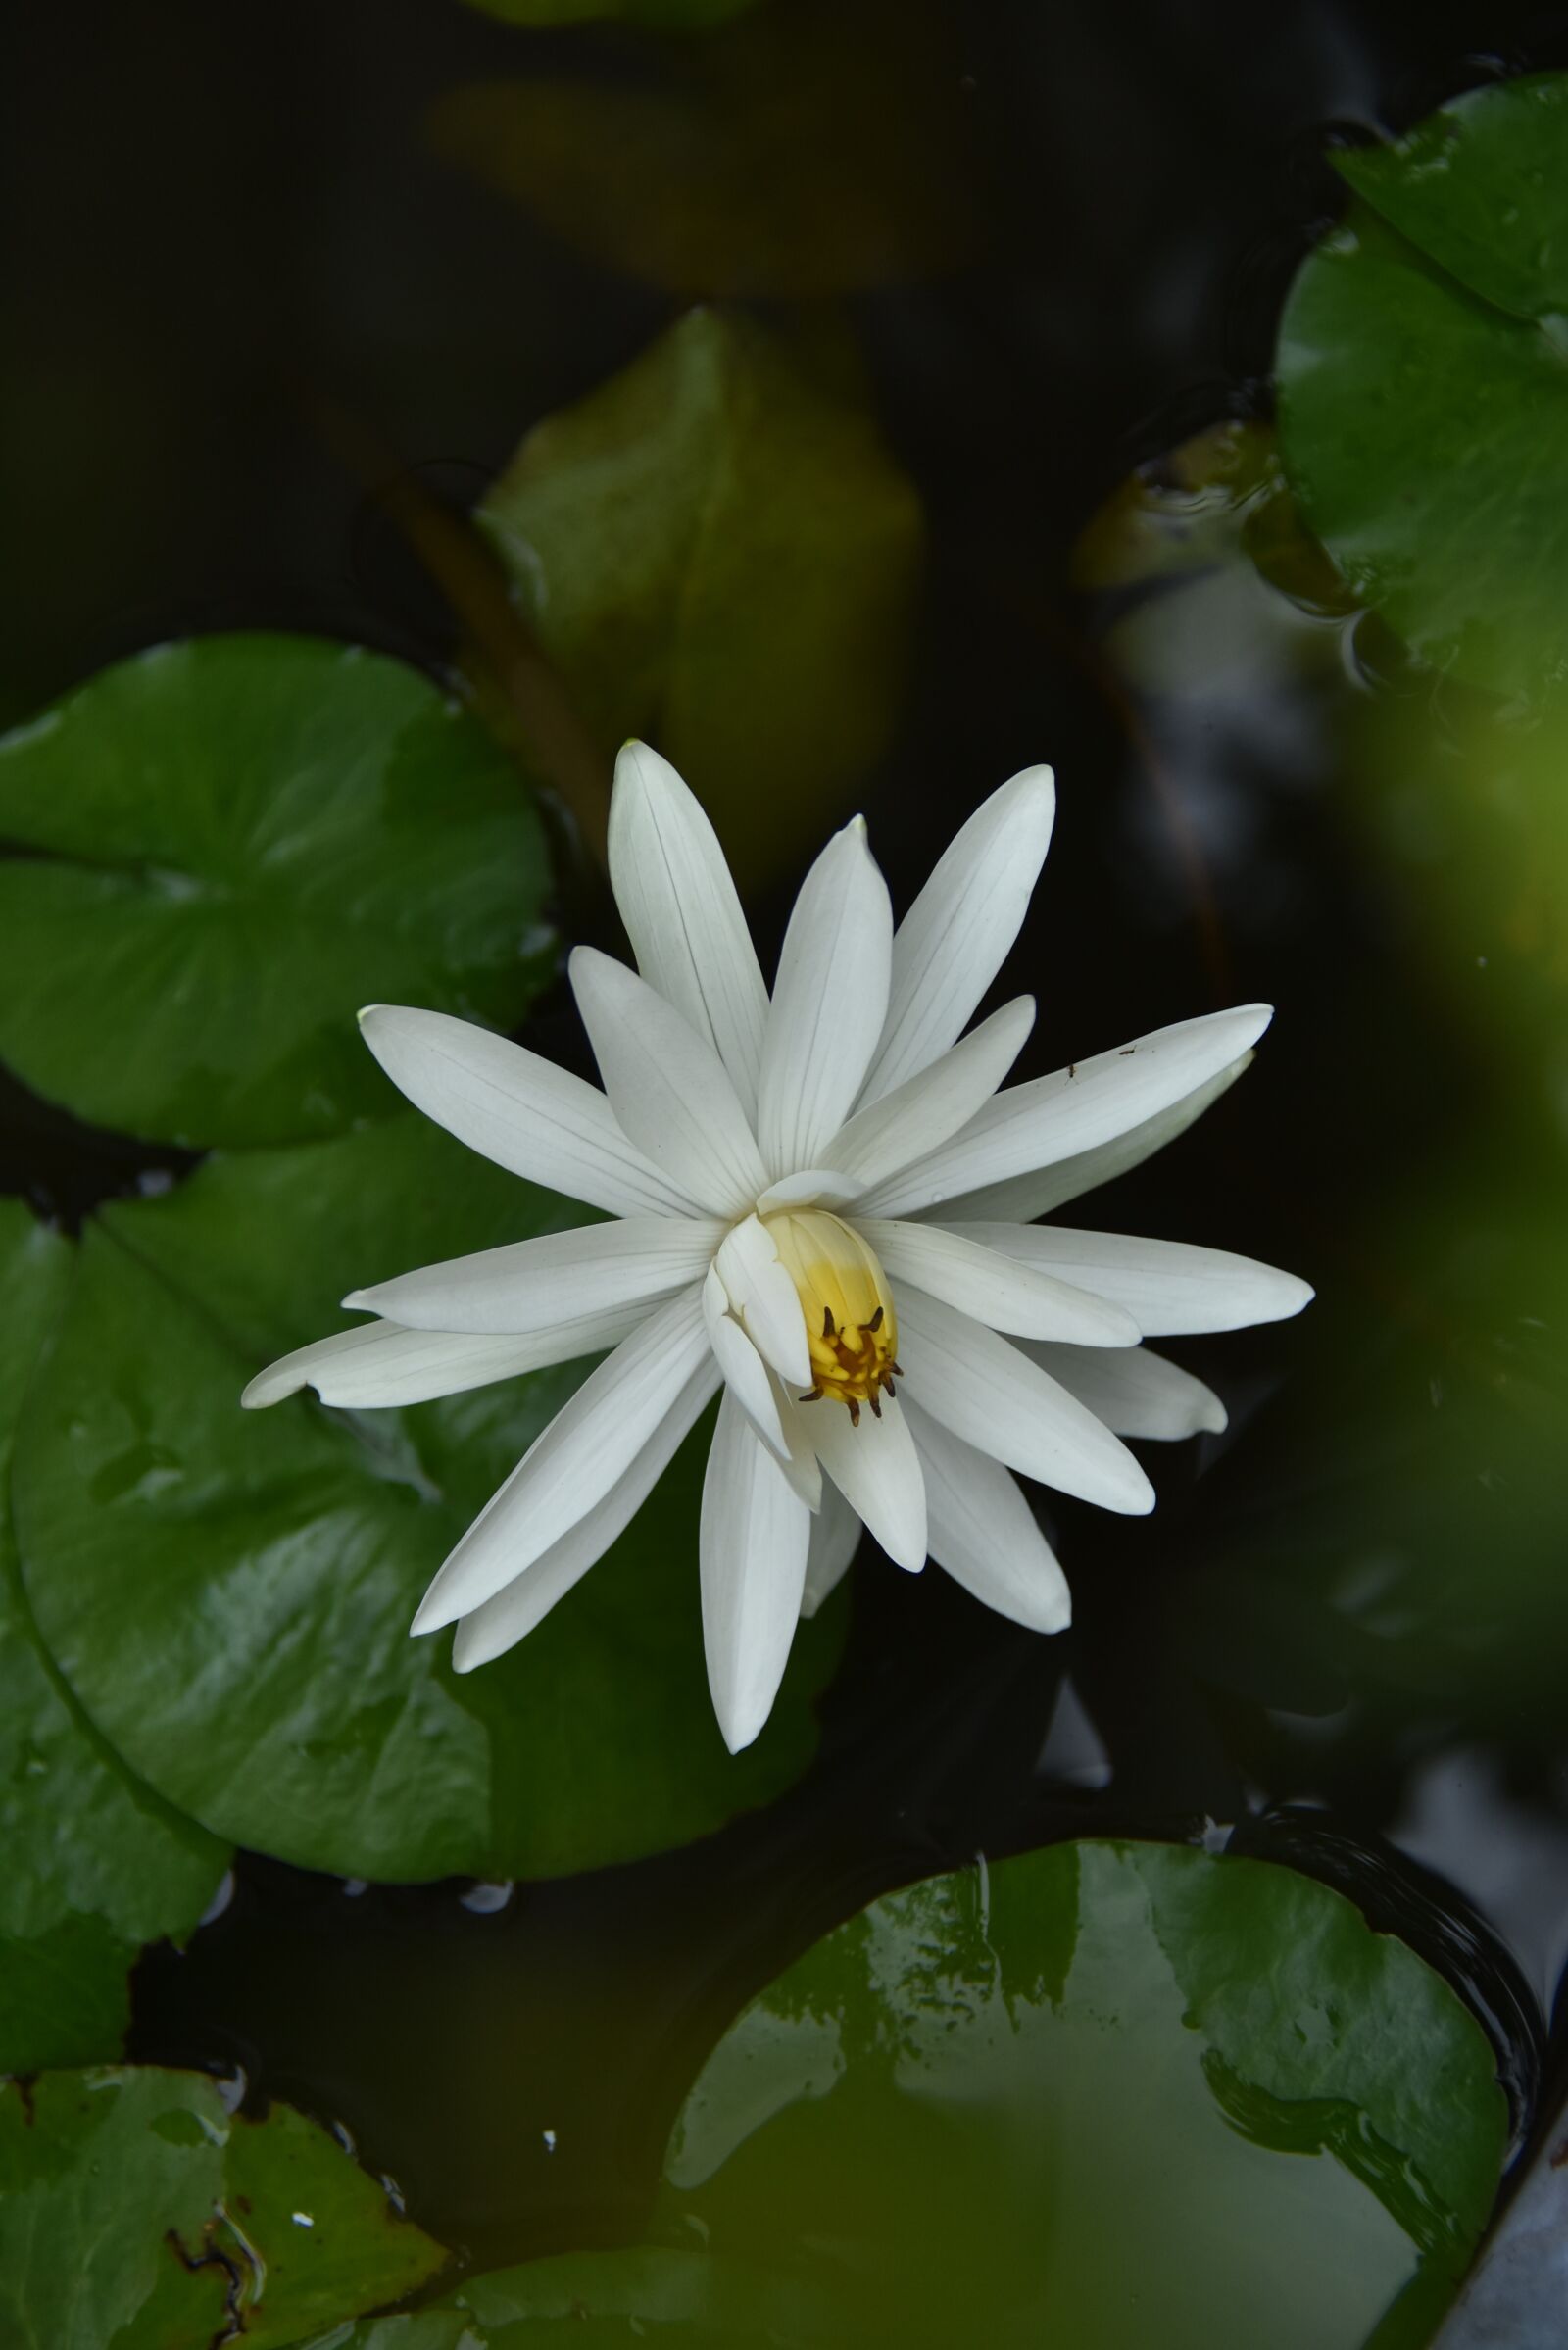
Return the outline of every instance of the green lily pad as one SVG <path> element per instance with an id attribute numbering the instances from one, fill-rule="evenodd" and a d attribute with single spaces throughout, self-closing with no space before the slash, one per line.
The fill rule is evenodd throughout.
<path id="1" fill-rule="evenodd" d="M 403 1412 L 331 1412 L 302 1395 L 265 1413 L 241 1413 L 239 1389 L 262 1363 L 332 1327 L 335 1297 L 403 1268 L 580 1220 L 580 1211 L 475 1157 L 424 1121 L 407 1117 L 330 1143 L 210 1160 L 175 1194 L 109 1208 L 84 1237 L 80 1272 L 57 1346 L 19 1437 L 15 1502 L 25 1585 L 48 1648 L 95 1724 L 151 1786 L 219 1834 L 305 1866 L 388 1881 L 466 1872 L 492 1879 L 567 1873 L 685 1843 L 792 1783 L 815 1749 L 814 1701 L 842 1643 L 842 1616 L 803 1626 L 773 1719 L 754 1749 L 730 1758 L 710 1713 L 702 1649 L 695 1530 L 707 1433 L 701 1425 L 625 1536 L 515 1651 L 466 1677 L 452 1675 L 446 1637 L 413 1640 L 407 1628 L 428 1576 L 583 1373 L 569 1365 Z"/>
<path id="2" fill-rule="evenodd" d="M 446 2264 L 445 2250 L 395 2212 L 383 2189 L 363 2173 L 328 2134 L 288 2107 L 274 2105 L 264 2122 L 231 2117 L 212 2081 L 202 2075 L 153 2069 L 116 2068 L 55 2073 L 0 2090 L 0 2339 L 19 2350 L 203 2350 L 229 2337 L 273 2350 L 413 2291 Z"/>
<path id="3" fill-rule="evenodd" d="M 697 2344 L 710 2350 L 798 2350 L 842 2341 L 831 2300 L 818 2283 L 702 2252 L 653 2246 L 557 2256 L 468 2279 L 458 2292 L 419 2313 L 367 2321 L 313 2342 L 308 2350 L 522 2350 L 551 2331 L 583 2350 L 606 2350 L 649 2338 Z"/>
<path id="4" fill-rule="evenodd" d="M 850 2350 L 867 2343 L 1093 2344 L 1096 2350 L 1354 2350 L 1424 2345 L 1490 2212 L 1508 2123 L 1486 2035 L 1441 1978 L 1324 1885 L 1274 1865 L 1182 1848 L 1089 1841 L 934 1880 L 880 1900 L 816 1945 L 743 2012 L 708 2060 L 673 2133 L 649 2245 L 546 2260 L 476 2280 L 420 2317 L 355 2328 L 342 2350 L 521 2350 L 523 2326 L 559 2325 L 587 2345 L 642 2338 Z"/>
<path id="5" fill-rule="evenodd" d="M 675 2244 L 699 2228 L 713 2254 L 788 2266 L 831 2282 L 843 2340 L 896 2312 L 900 2339 L 959 2339 L 982 2312 L 987 2341 L 1032 2345 L 1050 2334 L 1103 2346 L 1147 2344 L 1152 2308 L 1162 2350 L 1358 2346 L 1422 2266 L 1455 2279 L 1486 2218 L 1500 2168 L 1507 2119 L 1485 2035 L 1446 1984 L 1335 1893 L 1283 1868 L 1182 1848 L 1088 1842 L 937 1880 L 883 1899 L 821 1942 L 741 2015 L 691 2092 L 668 2153 L 661 2235 Z"/>
<path id="6" fill-rule="evenodd" d="M 762 872 L 793 857 L 830 821 L 888 743 L 905 676 L 923 542 L 917 497 L 881 443 L 864 396 L 826 388 L 754 321 L 715 310 L 690 313 L 622 374 L 531 432 L 479 510 L 531 621 L 608 751 L 633 733 L 658 744 L 704 800 L 727 841 Z"/>
<path id="7" fill-rule="evenodd" d="M 0 743 L 0 839 L 27 853 L 0 863 L 0 1054 L 32 1089 L 93 1123 L 160 1141 L 192 1146 L 267 1144 L 326 1134 L 394 1108 L 396 1099 L 358 1039 L 354 1014 L 368 1001 L 409 1001 L 508 1026 L 519 1018 L 541 976 L 547 869 L 541 829 L 518 775 L 478 725 L 421 675 L 383 656 L 317 639 L 254 634 L 167 645 L 107 669 Z"/>
<path id="8" fill-rule="evenodd" d="M 1470 92 L 1393 146 L 1335 158 L 1361 201 L 1301 268 L 1286 307 L 1277 349 L 1282 454 L 1305 515 L 1353 588 L 1433 666 L 1504 694 L 1539 701 L 1560 687 L 1568 671 L 1561 618 L 1568 592 L 1568 174 L 1564 164 L 1568 78 L 1552 76 Z"/>
<path id="9" fill-rule="evenodd" d="M 182 1936 L 195 1926 L 222 1876 L 226 1848 L 137 1784 L 79 1712 L 41 1649 L 17 1574 L 8 1496 L 13 1433 L 37 1351 L 68 1292 L 74 1252 L 68 1243 L 36 1223 L 22 1201 L 0 1200 L 0 2074 L 118 2056 L 128 2014 L 126 1976 L 141 1943 L 164 1935 Z"/>
<path id="10" fill-rule="evenodd" d="M 1531 321 L 1568 311 L 1568 74 L 1550 73 L 1486 86 L 1454 98 L 1396 143 L 1343 150 L 1334 159 L 1339 171 L 1360 197 L 1460 285 L 1515 317 Z"/>

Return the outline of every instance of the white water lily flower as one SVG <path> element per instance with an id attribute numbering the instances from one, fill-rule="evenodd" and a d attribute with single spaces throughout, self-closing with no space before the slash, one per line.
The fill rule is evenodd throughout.
<path id="1" fill-rule="evenodd" d="M 267 1405 L 308 1384 L 330 1405 L 408 1404 L 610 1348 L 446 1559 L 416 1615 L 419 1634 L 456 1622 L 456 1666 L 477 1667 L 520 1640 L 620 1535 L 713 1395 L 721 1395 L 700 1514 L 700 1591 L 710 1691 L 729 1748 L 748 1745 L 768 1718 L 800 1615 L 812 1613 L 848 1568 L 863 1524 L 897 1565 L 918 1571 L 928 1555 L 993 1609 L 1044 1633 L 1069 1622 L 1067 1584 L 1011 1472 L 1125 1514 L 1148 1512 L 1154 1493 L 1122 1436 L 1178 1438 L 1225 1425 L 1224 1406 L 1202 1383 L 1142 1346 L 1145 1336 L 1234 1328 L 1297 1313 L 1312 1293 L 1295 1276 L 1207 1248 L 1040 1225 L 1032 1220 L 1137 1163 L 1187 1127 L 1241 1072 L 1271 1014 L 1259 1004 L 1188 1020 L 1010 1090 L 999 1090 L 1034 1022 L 1034 1000 L 1020 996 L 963 1033 L 1015 938 L 1049 845 L 1055 800 L 1050 768 L 1017 774 L 968 819 L 899 928 L 859 818 L 830 840 L 799 892 L 770 998 L 718 840 L 697 801 L 663 759 L 632 743 L 618 760 L 610 826 L 611 878 L 638 969 L 579 947 L 568 967 L 604 1092 L 494 1034 L 436 1012 L 377 1005 L 361 1016 L 368 1047 L 408 1099 L 476 1151 L 614 1217 L 416 1271 L 344 1298 L 379 1318 L 297 1350 L 252 1381 L 243 1401 Z"/>

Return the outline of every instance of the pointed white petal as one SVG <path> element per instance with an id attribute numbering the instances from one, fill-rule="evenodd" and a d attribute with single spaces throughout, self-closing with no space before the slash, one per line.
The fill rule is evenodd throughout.
<path id="1" fill-rule="evenodd" d="M 1136 1346 L 1140 1336 L 1139 1325 L 1123 1307 L 1053 1274 L 1007 1256 L 954 1230 L 929 1224 L 853 1217 L 855 1227 L 868 1243 L 895 1286 L 895 1302 L 906 1282 L 997 1330 L 1012 1334 L 1116 1347 Z"/>
<path id="2" fill-rule="evenodd" d="M 951 1142 L 866 1196 L 858 1204 L 867 1214 L 906 1216 L 957 1199 L 960 1195 L 1047 1165 L 1108 1142 L 1167 1108 L 1225 1068 L 1255 1042 L 1271 1016 L 1270 1006 L 1250 1005 L 1176 1024 L 999 1095 Z"/>
<path id="3" fill-rule="evenodd" d="M 858 1428 L 853 1427 L 846 1407 L 828 1397 L 799 1408 L 823 1469 L 889 1557 L 906 1570 L 918 1571 L 924 1564 L 927 1548 L 924 1488 L 918 1458 L 899 1402 L 884 1396 L 879 1420 L 862 1410 Z"/>
<path id="4" fill-rule="evenodd" d="M 642 743 L 629 742 L 617 759 L 609 826 L 609 861 L 612 889 L 642 976 L 715 1049 L 748 1117 L 754 1116 L 768 996 L 741 905 L 717 837 L 699 802 L 669 763 Z"/>
<path id="5" fill-rule="evenodd" d="M 727 1388 L 733 1393 L 760 1434 L 781 1459 L 787 1457 L 790 1449 L 768 1370 L 754 1342 L 729 1310 L 729 1298 L 716 1268 L 711 1268 L 705 1281 L 702 1294 L 704 1319 L 710 1345 Z"/>
<path id="6" fill-rule="evenodd" d="M 567 1532 L 500 1591 L 458 1622 L 453 1650 L 454 1668 L 461 1673 L 475 1669 L 519 1642 L 603 1555 L 631 1522 L 711 1396 L 715 1382 L 711 1369 L 705 1364 L 610 1492 Z"/>
<path id="7" fill-rule="evenodd" d="M 822 1483 L 821 1507 L 812 1520 L 801 1612 L 803 1618 L 813 1618 L 848 1570 L 858 1549 L 862 1528 L 859 1518 L 829 1479 Z"/>
<path id="8" fill-rule="evenodd" d="M 1044 1270 L 1120 1305 L 1145 1335 L 1227 1331 L 1287 1318 L 1298 1312 L 1314 1296 L 1310 1286 L 1294 1275 L 1230 1252 L 1180 1243 L 1046 1226 L 965 1221 L 941 1227 L 1033 1270 Z M 1079 1340 L 1079 1333 L 1037 1331 L 1023 1335 Z"/>
<path id="9" fill-rule="evenodd" d="M 758 1135 L 773 1179 L 818 1164 L 822 1149 L 843 1124 L 859 1091 L 882 1029 L 888 1002 L 892 922 L 887 887 L 868 850 L 863 819 L 857 819 L 830 840 L 804 882 L 786 931 L 764 1040 L 759 1095 Z"/>
<path id="10" fill-rule="evenodd" d="M 726 1229 L 719 1219 L 631 1218 L 554 1233 L 439 1263 L 348 1295 L 344 1307 L 371 1311 L 414 1328 L 517 1335 L 550 1329 L 610 1307 L 651 1303 L 703 1278 Z"/>
<path id="11" fill-rule="evenodd" d="M 1039 1367 L 1038 1348 L 1023 1349 L 936 1298 L 910 1289 L 899 1300 L 899 1350 L 910 1393 L 929 1415 L 979 1449 L 1046 1485 L 1123 1514 L 1145 1514 L 1153 1507 L 1154 1493 L 1139 1463 L 1094 1414 Z M 1136 1349 L 1104 1350 L 1112 1360 Z"/>
<path id="12" fill-rule="evenodd" d="M 729 1393 L 721 1402 L 704 1486 L 700 1534 L 700 1567 L 705 1648 L 710 1692 L 720 1729 L 731 1753 L 752 1743 L 768 1717 L 784 1671 L 801 1607 L 811 1517 Z"/>
<path id="13" fill-rule="evenodd" d="M 617 1482 L 704 1364 L 712 1362 L 697 1286 L 658 1308 L 588 1378 L 538 1438 L 446 1560 L 431 1584 L 413 1622 L 415 1632 L 432 1631 L 480 1606 L 590 1512 Z"/>
<path id="14" fill-rule="evenodd" d="M 783 1210 L 820 1205 L 831 1210 L 846 1202 L 857 1188 L 842 1175 L 832 1170 L 819 1168 L 799 1171 L 772 1184 L 757 1199 L 757 1213 L 764 1215 Z"/>
<path id="15" fill-rule="evenodd" d="M 1056 800 L 1052 769 L 1041 765 L 1023 771 L 992 794 L 956 835 L 896 934 L 893 949 L 893 978 L 886 1028 L 864 1090 L 864 1102 L 874 1102 L 933 1062 L 958 1038 L 1014 943 L 1049 846 Z"/>
<path id="16" fill-rule="evenodd" d="M 907 1413 L 926 1480 L 930 1553 L 935 1562 L 993 1610 L 1037 1632 L 1054 1633 L 1066 1629 L 1071 1617 L 1070 1595 L 1064 1574 L 1009 1470 L 957 1438 L 908 1398 Z"/>
<path id="17" fill-rule="evenodd" d="M 851 1197 L 867 1190 L 939 1147 L 965 1126 L 995 1094 L 1027 1038 L 1035 1017 L 1034 999 L 1025 995 L 1004 1005 L 931 1065 L 852 1117 L 823 1151 L 824 1162 L 847 1177 Z"/>
<path id="18" fill-rule="evenodd" d="M 727 1216 L 750 1206 L 767 1180 L 753 1132 L 718 1055 L 646 981 L 596 949 L 578 947 L 569 957 L 568 975 L 618 1125 L 669 1182 L 701 1206 Z"/>
<path id="19" fill-rule="evenodd" d="M 768 1366 L 750 1336 L 733 1315 L 722 1280 L 715 1268 L 710 1270 L 703 1288 L 703 1307 L 710 1343 L 728 1391 L 744 1410 L 760 1438 L 775 1455 L 789 1482 L 810 1511 L 819 1508 L 823 1482 L 814 1452 L 798 1426 L 791 1395 Z"/>
<path id="20" fill-rule="evenodd" d="M 1126 1173 L 1178 1137 L 1221 1096 L 1250 1064 L 1255 1055 L 1250 1050 L 1175 1102 L 1109 1141 L 1041 1168 L 934 1204 L 922 1213 L 942 1217 L 988 1218 L 1026 1223 Z"/>
<path id="21" fill-rule="evenodd" d="M 605 1096 L 582 1080 L 500 1036 L 447 1014 L 377 1004 L 359 1015 L 364 1038 L 382 1068 L 412 1103 L 470 1148 L 522 1177 L 616 1214 L 684 1214 L 694 1202 L 656 1169 L 624 1136 Z"/>
<path id="22" fill-rule="evenodd" d="M 731 1229 L 714 1257 L 714 1269 L 727 1294 L 731 1310 L 743 1321 L 747 1332 L 765 1359 L 785 1380 L 804 1390 L 813 1382 L 803 1309 L 793 1280 L 778 1259 L 776 1245 L 765 1226 L 753 1214 Z"/>
<path id="23" fill-rule="evenodd" d="M 1205 1431 L 1223 1432 L 1228 1416 L 1222 1400 L 1200 1380 L 1144 1346 L 1111 1353 L 1069 1346 L 1030 1343 L 1024 1350 L 1109 1428 L 1121 1436 L 1175 1441 Z"/>
<path id="24" fill-rule="evenodd" d="M 374 1408 L 408 1405 L 466 1391 L 617 1345 L 649 1314 L 651 1306 L 645 1303 L 608 1308 L 540 1333 L 519 1336 L 472 1335 L 406 1328 L 389 1321 L 371 1321 L 308 1345 L 273 1363 L 249 1383 L 240 1398 L 245 1408 L 267 1407 L 305 1387 L 312 1386 L 324 1403 L 342 1407 Z"/>

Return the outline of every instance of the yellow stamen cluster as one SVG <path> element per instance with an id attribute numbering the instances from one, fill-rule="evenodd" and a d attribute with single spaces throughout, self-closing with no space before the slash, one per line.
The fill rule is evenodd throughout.
<path id="1" fill-rule="evenodd" d="M 849 1225 L 821 1209 L 782 1213 L 765 1220 L 781 1261 L 794 1283 L 806 1322 L 813 1383 L 801 1401 L 833 1398 L 848 1406 L 853 1424 L 858 1426 L 862 1402 L 879 1418 L 881 1394 L 894 1395 L 898 1334 L 895 1309 L 883 1270 L 870 1247 Z"/>

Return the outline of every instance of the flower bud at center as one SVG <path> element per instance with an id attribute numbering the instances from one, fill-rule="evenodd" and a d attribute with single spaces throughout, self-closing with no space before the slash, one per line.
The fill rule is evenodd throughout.
<path id="1" fill-rule="evenodd" d="M 898 1372 L 896 1312 L 886 1277 L 873 1250 L 852 1227 L 826 1211 L 815 1209 L 777 1213 L 764 1219 L 781 1263 L 795 1285 L 806 1324 L 813 1383 L 804 1400 L 834 1398 L 848 1405 L 853 1425 L 858 1426 L 862 1401 L 880 1418 L 880 1394 L 895 1395 L 893 1379 Z"/>

